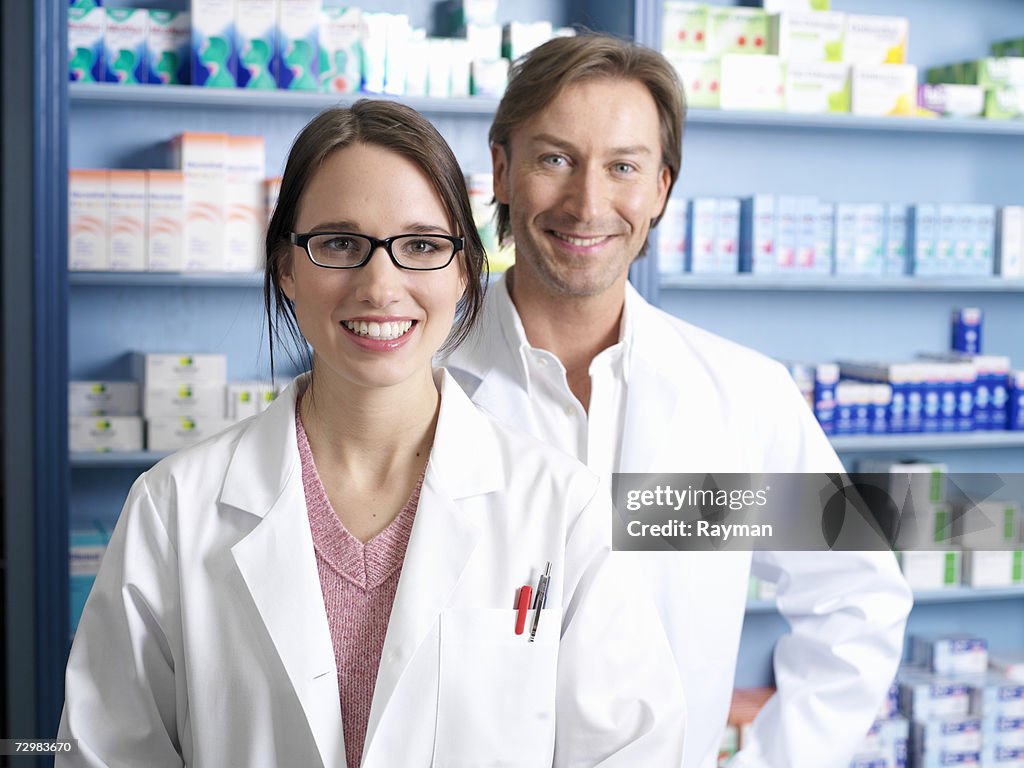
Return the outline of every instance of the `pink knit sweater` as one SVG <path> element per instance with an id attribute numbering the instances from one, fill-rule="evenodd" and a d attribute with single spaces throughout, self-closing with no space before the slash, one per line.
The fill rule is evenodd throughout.
<path id="1" fill-rule="evenodd" d="M 397 517 L 379 534 L 364 543 L 350 534 L 335 514 L 316 469 L 308 440 L 296 409 L 296 428 L 306 502 L 320 580 L 336 661 L 347 762 L 349 768 L 358 768 L 361 761 L 374 689 L 387 628 L 418 503 L 423 474 L 419 479 L 410 497 Z"/>

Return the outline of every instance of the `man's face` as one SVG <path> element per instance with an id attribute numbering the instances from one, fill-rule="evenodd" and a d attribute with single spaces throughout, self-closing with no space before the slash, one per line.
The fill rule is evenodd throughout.
<path id="1" fill-rule="evenodd" d="M 670 181 L 669 170 L 663 166 L 657 108 L 647 88 L 637 80 L 602 78 L 579 82 L 566 87 L 547 107 L 513 131 L 507 147 L 492 147 L 496 200 L 509 205 L 511 230 L 516 243 L 517 275 L 524 271 L 554 294 L 566 297 L 596 296 L 625 283 L 629 266 L 642 249 L 652 222 L 663 210 Z"/>

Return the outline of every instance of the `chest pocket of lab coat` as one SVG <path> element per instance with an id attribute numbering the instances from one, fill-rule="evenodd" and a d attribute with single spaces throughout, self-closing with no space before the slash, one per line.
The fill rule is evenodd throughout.
<path id="1" fill-rule="evenodd" d="M 440 662 L 437 734 L 434 765 L 438 768 L 479 768 L 486 766 L 522 768 L 551 765 L 554 751 L 557 660 L 561 623 L 561 608 L 545 608 L 542 613 L 535 642 L 527 642 L 534 611 L 529 611 L 526 631 L 521 635 L 514 634 L 516 611 L 509 609 L 453 609 L 442 613 L 440 625 Z"/>

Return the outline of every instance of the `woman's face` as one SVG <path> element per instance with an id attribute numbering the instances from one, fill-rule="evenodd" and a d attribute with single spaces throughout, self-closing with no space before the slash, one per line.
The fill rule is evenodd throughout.
<path id="1" fill-rule="evenodd" d="M 446 268 L 434 271 L 410 271 L 397 268 L 382 247 L 374 250 L 365 266 L 351 269 L 327 269 L 313 264 L 303 248 L 292 245 L 290 262 L 283 265 L 280 288 L 293 301 L 300 330 L 314 351 L 318 373 L 363 388 L 389 387 L 417 381 L 418 376 L 430 381 L 431 359 L 451 330 L 457 303 L 465 287 L 460 253 Z M 423 171 L 411 161 L 390 150 L 360 142 L 330 154 L 311 179 L 300 200 L 294 231 L 298 233 L 343 232 L 367 235 L 381 239 L 405 233 L 427 233 L 456 235 L 446 210 Z"/>

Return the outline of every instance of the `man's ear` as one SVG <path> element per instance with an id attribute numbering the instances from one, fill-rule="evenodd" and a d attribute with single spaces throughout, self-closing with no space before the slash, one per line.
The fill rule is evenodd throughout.
<path id="1" fill-rule="evenodd" d="M 504 144 L 492 143 L 490 147 L 492 160 L 493 184 L 493 190 L 495 199 L 498 203 L 507 205 L 509 202 L 508 187 L 509 161 L 507 148 Z"/>

